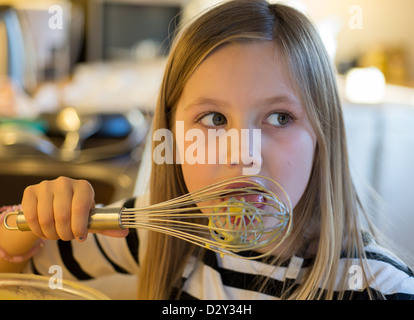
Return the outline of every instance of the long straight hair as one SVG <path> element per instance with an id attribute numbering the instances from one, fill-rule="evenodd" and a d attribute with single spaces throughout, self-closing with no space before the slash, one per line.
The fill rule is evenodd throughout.
<path id="1" fill-rule="evenodd" d="M 333 67 L 317 32 L 306 16 L 291 7 L 278 4 L 270 4 L 263 0 L 234 0 L 225 2 L 206 12 L 180 32 L 173 44 L 164 75 L 154 117 L 153 130 L 164 128 L 172 130 L 177 104 L 185 85 L 195 70 L 209 54 L 223 45 L 233 43 L 248 43 L 260 41 L 273 41 L 286 60 L 302 104 L 316 135 L 317 143 L 313 166 L 309 182 L 301 199 L 294 209 L 294 228 L 289 240 L 289 255 L 305 248 L 310 241 L 317 244 L 314 262 L 304 279 L 285 299 L 332 299 L 339 270 L 340 253 L 345 252 L 346 256 L 364 258 L 363 243 L 359 218 L 359 202 L 350 175 L 344 124 Z M 189 257 L 198 253 L 192 244 L 158 233 L 149 233 L 148 246 L 145 257 L 141 264 L 138 288 L 138 299 L 172 299 L 173 289 L 179 287 L 182 273 Z M 150 181 L 151 203 L 158 203 L 181 195 L 187 192 L 179 164 L 153 164 Z M 159 142 L 153 141 L 153 151 Z M 347 284 L 343 281 L 343 292 Z"/>

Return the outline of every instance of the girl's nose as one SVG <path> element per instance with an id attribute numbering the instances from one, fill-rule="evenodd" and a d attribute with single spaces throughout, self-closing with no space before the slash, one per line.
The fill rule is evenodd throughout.
<path id="1" fill-rule="evenodd" d="M 242 175 L 249 175 L 258 174 L 260 171 L 262 162 L 261 149 L 261 129 L 249 129 L 243 128 L 238 130 L 233 130 L 231 141 L 227 147 L 227 159 L 226 163 L 233 167 L 238 166 L 242 167 Z M 234 134 L 237 137 L 233 137 Z"/>

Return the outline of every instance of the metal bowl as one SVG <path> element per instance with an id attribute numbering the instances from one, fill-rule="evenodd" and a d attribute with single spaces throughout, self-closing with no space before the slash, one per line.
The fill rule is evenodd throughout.
<path id="1" fill-rule="evenodd" d="M 4 273 L 0 275 L 0 300 L 110 300 L 107 296 L 100 292 L 94 289 L 69 280 L 62 280 L 61 286 L 51 285 L 49 284 L 50 278 L 45 276 L 41 276 L 29 274 L 24 274 Z"/>

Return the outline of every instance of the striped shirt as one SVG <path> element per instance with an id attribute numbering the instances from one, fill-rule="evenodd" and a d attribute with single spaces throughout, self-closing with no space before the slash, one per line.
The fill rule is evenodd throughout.
<path id="1" fill-rule="evenodd" d="M 112 299 L 135 299 L 137 290 L 137 276 L 139 272 L 139 266 L 146 244 L 146 230 L 131 229 L 127 238 L 115 238 L 90 233 L 85 242 L 69 241 L 46 241 L 45 245 L 27 265 L 24 272 L 50 276 L 49 270 L 53 266 L 61 266 L 63 279 L 73 280 L 99 290 Z M 179 299 L 236 299 L 240 300 L 261 299 L 279 299 L 289 290 L 294 290 L 301 281 L 314 260 L 294 256 L 282 265 L 275 267 L 263 259 L 247 260 L 229 256 L 222 256 L 208 250 L 200 262 L 195 258 L 190 258 L 183 273 L 181 287 L 175 291 L 180 293 Z M 382 295 L 387 299 L 407 299 L 414 300 L 414 274 L 405 264 L 388 251 L 374 244 L 369 244 L 365 249 L 370 270 L 375 277 L 366 283 L 362 281 L 358 267 L 348 267 L 353 264 L 344 256 L 340 260 L 339 275 L 347 275 L 348 287 L 345 292 L 344 299 L 368 299 L 368 286 L 374 294 Z M 145 200 L 139 198 L 120 203 L 126 207 L 141 207 Z M 267 286 L 262 290 L 257 284 L 267 280 Z M 338 278 L 337 287 L 342 282 Z M 334 297 L 340 293 L 336 290 Z"/>

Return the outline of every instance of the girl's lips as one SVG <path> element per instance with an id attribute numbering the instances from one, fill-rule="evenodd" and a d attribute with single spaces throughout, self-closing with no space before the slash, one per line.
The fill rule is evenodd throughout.
<path id="1" fill-rule="evenodd" d="M 263 210 L 266 206 L 266 200 L 264 196 L 259 192 L 264 187 L 256 181 L 245 180 L 247 181 L 243 181 L 232 183 L 226 186 L 225 189 L 226 190 L 230 189 L 228 193 L 221 201 L 227 201 L 232 198 L 249 203 L 259 209 Z M 257 220 L 254 213 L 252 216 L 242 214 L 240 215 L 235 214 L 228 217 L 230 225 L 237 226 L 244 220 L 244 226 L 250 226 L 255 224 Z M 243 189 L 251 189 L 245 191 Z"/>
<path id="2" fill-rule="evenodd" d="M 261 194 L 257 193 L 253 193 L 241 194 L 239 194 L 244 192 L 242 191 L 235 191 L 230 193 L 229 192 L 228 197 L 227 197 L 223 200 L 227 200 L 232 197 L 238 200 L 245 199 L 243 200 L 250 203 L 259 209 L 263 209 L 266 205 L 265 206 L 266 201 L 265 197 Z M 259 186 L 262 187 L 262 186 L 255 182 L 236 182 L 238 183 L 233 183 L 227 186 L 226 189 L 235 189 L 254 188 Z"/>
<path id="3" fill-rule="evenodd" d="M 229 200 L 230 198 L 234 198 L 238 200 L 240 200 L 244 199 L 245 202 L 249 202 L 250 203 L 256 207 L 260 209 L 263 209 L 265 206 L 265 200 L 263 196 L 258 194 L 252 194 L 240 195 L 236 194 L 234 195 L 230 195 L 227 199 L 227 197 L 223 200 Z"/>

